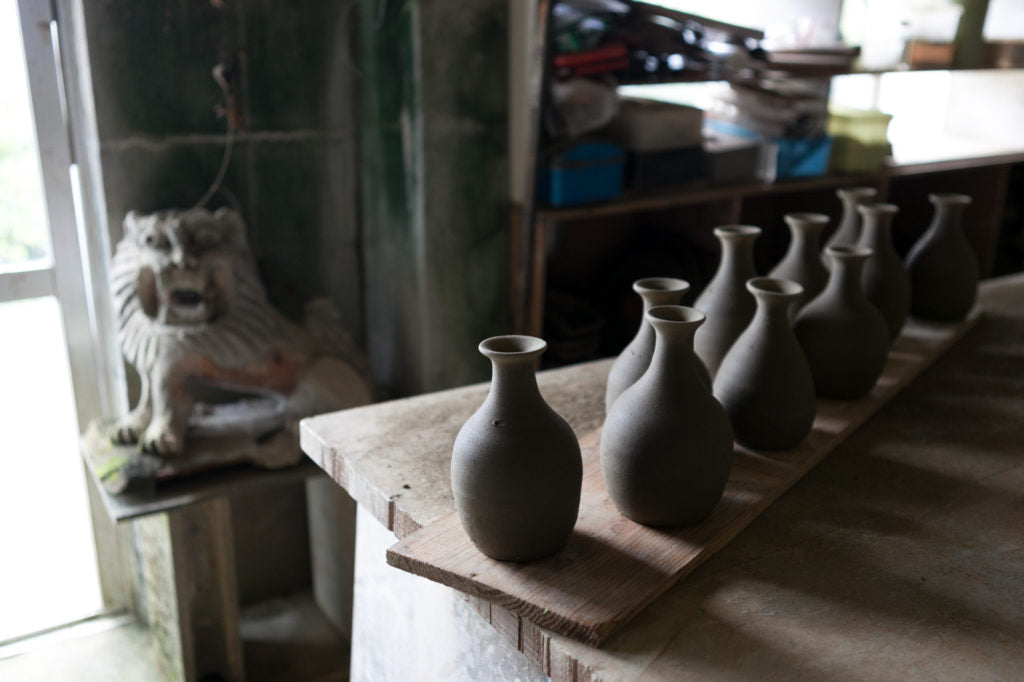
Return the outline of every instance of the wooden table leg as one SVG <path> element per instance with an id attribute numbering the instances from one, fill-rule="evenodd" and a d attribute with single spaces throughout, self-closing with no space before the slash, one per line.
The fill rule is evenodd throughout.
<path id="1" fill-rule="evenodd" d="M 152 629 L 160 663 L 169 679 L 200 682 L 206 679 L 216 679 L 231 682 L 244 680 L 242 648 L 239 630 L 239 609 L 233 533 L 229 501 L 225 498 L 219 498 L 146 517 L 136 521 L 136 534 L 141 556 L 141 609 Z"/>

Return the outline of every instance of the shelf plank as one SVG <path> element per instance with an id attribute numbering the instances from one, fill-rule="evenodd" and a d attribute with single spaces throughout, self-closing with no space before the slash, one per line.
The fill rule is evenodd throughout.
<path id="1" fill-rule="evenodd" d="M 881 172 L 846 175 L 833 175 L 810 178 L 782 180 L 774 183 L 756 182 L 711 185 L 704 183 L 681 185 L 677 187 L 644 191 L 629 191 L 620 197 L 607 202 L 567 207 L 543 207 L 538 210 L 537 218 L 550 221 L 564 221 L 616 215 L 702 203 L 731 200 L 736 198 L 800 192 L 851 185 L 878 183 L 882 177 Z"/>
<path id="2" fill-rule="evenodd" d="M 535 217 L 545 221 L 566 221 L 624 214 L 742 198 L 793 193 L 865 184 L 876 185 L 891 177 L 905 177 L 1019 163 L 1024 162 L 1024 152 L 1008 150 L 1004 153 L 906 164 L 893 164 L 873 172 L 844 175 L 829 175 L 811 178 L 781 180 L 773 183 L 757 182 L 722 184 L 693 183 L 664 189 L 642 191 L 632 190 L 615 199 L 600 203 L 562 207 L 540 206 Z"/>
<path id="3" fill-rule="evenodd" d="M 976 324 L 981 312 L 975 310 L 967 321 L 946 326 L 911 320 L 893 347 L 885 371 L 868 397 L 859 401 L 820 400 L 813 430 L 798 448 L 780 453 L 760 453 L 737 446 L 730 480 L 722 501 L 708 520 L 695 527 L 677 530 L 653 529 L 632 522 L 619 515 L 604 488 L 599 466 L 599 428 L 593 428 L 580 438 L 585 468 L 579 520 L 565 550 L 549 559 L 525 564 L 495 561 L 481 554 L 466 536 L 455 512 L 405 537 L 386 553 L 389 565 L 488 600 L 547 630 L 596 646 L 737 535 L 765 509 Z"/>

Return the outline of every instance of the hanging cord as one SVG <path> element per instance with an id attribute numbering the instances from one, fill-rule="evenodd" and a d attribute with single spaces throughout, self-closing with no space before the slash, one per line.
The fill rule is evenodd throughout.
<path id="1" fill-rule="evenodd" d="M 197 202 L 193 208 L 203 208 L 218 191 L 223 181 L 231 159 L 234 135 L 234 127 L 228 119 L 225 147 L 220 168 L 211 185 L 201 199 Z"/>
<path id="2" fill-rule="evenodd" d="M 234 72 L 232 66 L 221 62 L 214 67 L 212 73 L 213 77 L 224 94 L 226 105 L 217 107 L 217 112 L 225 118 L 227 126 L 224 152 L 219 170 L 210 186 L 206 192 L 193 208 L 203 208 L 219 190 L 224 179 L 231 159 L 235 134 L 235 130 L 241 125 L 241 115 L 237 107 L 234 90 L 231 83 L 231 79 Z"/>

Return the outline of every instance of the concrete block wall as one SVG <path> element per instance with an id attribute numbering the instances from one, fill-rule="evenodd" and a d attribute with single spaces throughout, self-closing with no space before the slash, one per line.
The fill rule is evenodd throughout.
<path id="1" fill-rule="evenodd" d="M 84 4 L 109 223 L 116 241 L 124 214 L 131 209 L 144 211 L 193 206 L 203 196 L 220 169 L 226 142 L 226 121 L 215 111 L 226 104 L 224 95 L 211 73 L 216 64 L 231 64 L 237 111 L 246 128 L 237 132 L 223 187 L 208 206 L 235 205 L 248 222 L 250 241 L 271 300 L 288 314 L 298 315 L 307 299 L 326 294 L 335 300 L 348 327 L 361 339 L 363 331 L 357 192 L 357 133 L 351 3 L 307 1 L 282 3 L 271 0 L 245 0 L 241 2 L 135 2 L 118 0 Z"/>

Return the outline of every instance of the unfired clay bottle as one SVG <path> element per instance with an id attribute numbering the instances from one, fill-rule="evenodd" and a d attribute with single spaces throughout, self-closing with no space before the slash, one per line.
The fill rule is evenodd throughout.
<path id="1" fill-rule="evenodd" d="M 963 212 L 972 199 L 965 194 L 930 194 L 929 199 L 935 207 L 934 217 L 926 231 L 913 246 L 907 256 L 907 265 L 911 279 L 911 315 L 923 319 L 942 321 L 954 321 L 964 319 L 976 301 L 979 273 L 976 257 L 963 232 L 962 225 Z"/>
<path id="2" fill-rule="evenodd" d="M 797 446 L 812 428 L 817 406 L 814 383 L 804 352 L 792 330 L 789 310 L 801 297 L 802 287 L 794 281 L 770 278 L 755 278 L 748 281 L 747 288 L 757 301 L 757 311 L 753 319 L 723 359 L 714 383 L 714 395 L 726 409 L 737 441 L 751 448 L 761 450 L 785 450 Z"/>
<path id="3" fill-rule="evenodd" d="M 609 496 L 623 515 L 636 522 L 653 526 L 679 527 L 698 523 L 708 517 L 723 494 L 731 465 L 733 438 L 727 415 L 721 405 L 702 384 L 691 357 L 694 331 L 704 322 L 705 316 L 695 309 L 681 306 L 658 306 L 645 313 L 656 333 L 655 351 L 649 367 L 642 377 L 620 395 L 607 415 L 601 435 L 600 454 L 602 471 Z"/>
<path id="4" fill-rule="evenodd" d="M 605 405 L 606 413 L 620 393 L 638 380 L 646 370 L 652 357 L 655 343 L 655 332 L 646 318 L 646 312 L 654 306 L 678 304 L 680 299 L 690 288 L 689 283 L 681 279 L 664 277 L 642 278 L 634 282 L 633 289 L 643 299 L 643 315 L 636 335 L 615 360 L 609 373 L 606 386 Z M 703 381 L 710 388 L 711 383 L 706 367 L 695 357 Z"/>
<path id="5" fill-rule="evenodd" d="M 883 316 L 866 298 L 860 283 L 864 266 L 872 254 L 870 250 L 854 246 L 833 246 L 826 249 L 833 262 L 829 281 L 822 293 L 801 310 L 794 325 L 794 331 L 806 355 L 814 381 L 817 395 L 828 398 L 843 399 L 860 398 L 869 392 L 883 371 L 889 350 L 889 332 Z"/>
<path id="6" fill-rule="evenodd" d="M 857 206 L 863 203 L 873 201 L 878 191 L 872 187 L 851 187 L 837 189 L 836 194 L 842 203 L 842 213 L 836 231 L 831 235 L 826 243 L 826 247 L 837 245 L 855 245 L 859 239 L 860 233 L 860 216 L 857 210 Z M 826 253 L 822 255 L 825 267 L 830 267 L 831 262 Z"/>
<path id="7" fill-rule="evenodd" d="M 714 228 L 714 233 L 721 245 L 722 250 L 719 266 L 713 278 L 692 306 L 706 315 L 707 323 L 697 331 L 694 341 L 694 347 L 698 357 L 704 362 L 713 380 L 720 363 L 731 345 L 747 325 L 754 314 L 755 303 L 746 291 L 745 284 L 747 280 L 757 276 L 753 258 L 753 244 L 762 231 L 759 227 L 744 225 L 732 225 Z"/>
<path id="8" fill-rule="evenodd" d="M 554 554 L 564 546 L 578 516 L 582 476 L 582 460 L 578 441 L 570 426 L 542 398 L 534 375 L 537 360 L 547 347 L 543 340 L 527 336 L 497 336 L 482 341 L 478 349 L 492 362 L 492 384 L 485 402 L 462 427 L 454 443 L 451 466 L 452 489 L 458 514 L 468 536 L 483 553 L 498 560 L 529 561 Z"/>
<path id="9" fill-rule="evenodd" d="M 869 301 L 877 307 L 885 319 L 889 332 L 890 340 L 894 340 L 900 333 L 909 313 L 910 303 L 910 280 L 906 267 L 894 248 L 891 233 L 891 224 L 899 208 L 893 204 L 885 203 L 866 203 L 857 207 L 862 219 L 861 232 L 858 246 L 870 249 L 873 253 L 865 265 L 862 280 L 862 287 Z"/>
<path id="10" fill-rule="evenodd" d="M 828 279 L 828 271 L 821 262 L 820 251 L 821 234 L 830 219 L 822 213 L 797 212 L 786 214 L 783 218 L 789 228 L 791 239 L 786 254 L 769 273 L 769 277 L 794 281 L 802 286 L 803 292 L 790 309 L 793 317 L 805 303 L 817 296 L 824 287 Z"/>

